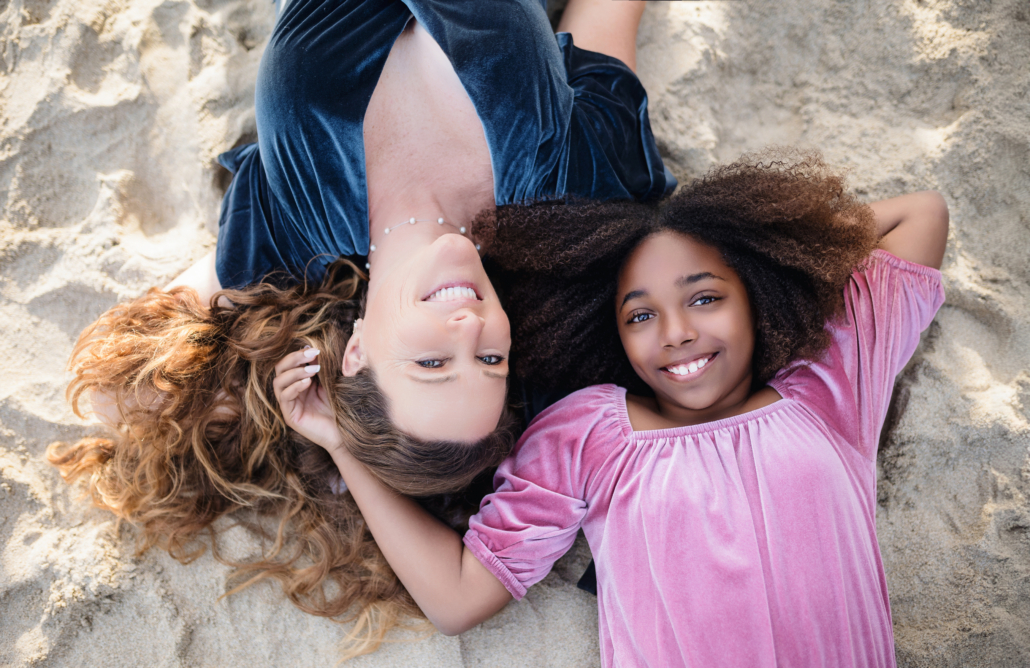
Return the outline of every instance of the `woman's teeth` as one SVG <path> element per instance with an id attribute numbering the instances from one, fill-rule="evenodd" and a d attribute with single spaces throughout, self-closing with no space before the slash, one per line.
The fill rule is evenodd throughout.
<path id="1" fill-rule="evenodd" d="M 666 370 L 673 374 L 683 376 L 695 373 L 706 365 L 712 356 L 696 360 L 687 364 L 683 364 L 665 367 Z"/>
<path id="2" fill-rule="evenodd" d="M 428 302 L 443 302 L 465 300 L 478 300 L 478 297 L 472 288 L 464 287 L 452 287 L 438 290 L 424 300 Z"/>

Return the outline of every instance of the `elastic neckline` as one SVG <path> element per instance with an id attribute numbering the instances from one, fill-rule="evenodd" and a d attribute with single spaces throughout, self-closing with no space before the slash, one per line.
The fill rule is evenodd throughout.
<path id="1" fill-rule="evenodd" d="M 637 431 L 633 429 L 628 416 L 627 389 L 613 384 L 615 392 L 614 397 L 619 419 L 624 432 L 628 438 L 642 440 L 688 436 L 730 428 L 759 419 L 775 412 L 782 410 L 795 403 L 790 397 L 790 392 L 777 377 L 766 383 L 781 395 L 781 399 L 761 408 L 738 415 L 700 424 L 662 429 Z"/>
<path id="2" fill-rule="evenodd" d="M 885 262 L 899 269 L 919 275 L 941 279 L 942 275 L 940 270 L 935 268 L 919 264 L 899 257 L 884 249 L 877 248 L 871 252 L 870 257 L 876 257 Z"/>

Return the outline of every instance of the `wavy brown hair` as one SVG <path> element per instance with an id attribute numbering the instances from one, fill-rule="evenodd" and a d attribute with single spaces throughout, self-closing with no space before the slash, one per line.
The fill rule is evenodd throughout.
<path id="1" fill-rule="evenodd" d="M 489 247 L 495 284 L 503 295 L 513 328 L 512 367 L 516 375 L 543 390 L 572 390 L 599 383 L 616 382 L 641 395 L 651 390 L 635 375 L 621 345 L 614 316 L 617 279 L 625 260 L 644 239 L 663 231 L 675 231 L 718 250 L 745 283 L 757 327 L 752 376 L 757 389 L 792 360 L 817 357 L 828 345 L 831 337 L 824 327 L 843 307 L 843 289 L 853 271 L 878 243 L 872 211 L 846 190 L 843 175 L 830 169 L 817 153 L 774 148 L 716 168 L 680 190 L 664 204 L 651 205 L 628 202 L 557 201 L 507 207 L 479 216 L 472 227 Z"/>
<path id="2" fill-rule="evenodd" d="M 415 497 L 440 518 L 459 529 L 478 502 L 475 492 L 463 492 L 475 481 L 488 492 L 489 478 L 479 474 L 506 457 L 514 441 L 514 421 L 506 409 L 496 430 L 477 443 L 419 441 L 393 428 L 386 401 L 369 370 L 347 378 L 340 373 L 342 353 L 360 309 L 365 286 L 359 271 L 347 260 L 334 263 L 321 283 L 282 288 L 268 283 L 216 294 L 208 308 L 191 289 L 151 290 L 136 300 L 112 308 L 80 335 L 69 364 L 75 375 L 67 394 L 77 415 L 84 415 L 84 399 L 101 399 L 117 428 L 114 436 L 51 444 L 46 456 L 68 482 L 82 477 L 94 503 L 139 526 L 139 552 L 157 545 L 185 564 L 212 546 L 215 558 L 236 568 L 230 593 L 269 577 L 280 582 L 287 597 L 304 612 L 352 622 L 348 657 L 375 650 L 391 627 L 422 615 L 379 551 L 351 495 L 333 493 L 340 474 L 326 451 L 286 428 L 272 390 L 275 364 L 286 354 L 307 344 L 321 350 L 318 382 L 324 386 L 348 450 L 389 487 Z M 228 515 L 263 537 L 262 555 L 247 561 L 228 560 L 218 551 L 218 532 L 228 526 L 215 521 Z"/>

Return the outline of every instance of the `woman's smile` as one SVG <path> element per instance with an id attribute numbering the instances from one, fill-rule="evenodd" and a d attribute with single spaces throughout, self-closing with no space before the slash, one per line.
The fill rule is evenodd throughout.
<path id="1" fill-rule="evenodd" d="M 428 295 L 421 300 L 425 302 L 459 302 L 482 301 L 480 294 L 473 283 L 466 281 L 451 281 L 435 289 Z"/>

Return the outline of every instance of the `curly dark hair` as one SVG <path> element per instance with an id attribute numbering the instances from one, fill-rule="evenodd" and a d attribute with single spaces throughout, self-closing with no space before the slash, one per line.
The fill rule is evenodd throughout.
<path id="1" fill-rule="evenodd" d="M 572 390 L 603 382 L 615 382 L 641 394 L 652 394 L 633 371 L 621 345 L 614 316 L 617 281 L 624 262 L 645 238 L 665 230 L 677 232 L 718 250 L 743 281 L 751 303 L 756 330 L 753 370 L 754 388 L 762 387 L 777 371 L 794 360 L 816 358 L 830 343 L 825 324 L 843 308 L 843 289 L 851 274 L 875 247 L 877 240 L 872 211 L 846 190 L 843 175 L 828 168 L 818 153 L 786 149 L 771 149 L 716 168 L 679 191 L 664 204 L 562 200 L 504 207 L 480 216 L 472 227 L 490 252 L 491 273 L 504 299 L 513 326 L 511 360 L 515 374 L 540 390 Z"/>

